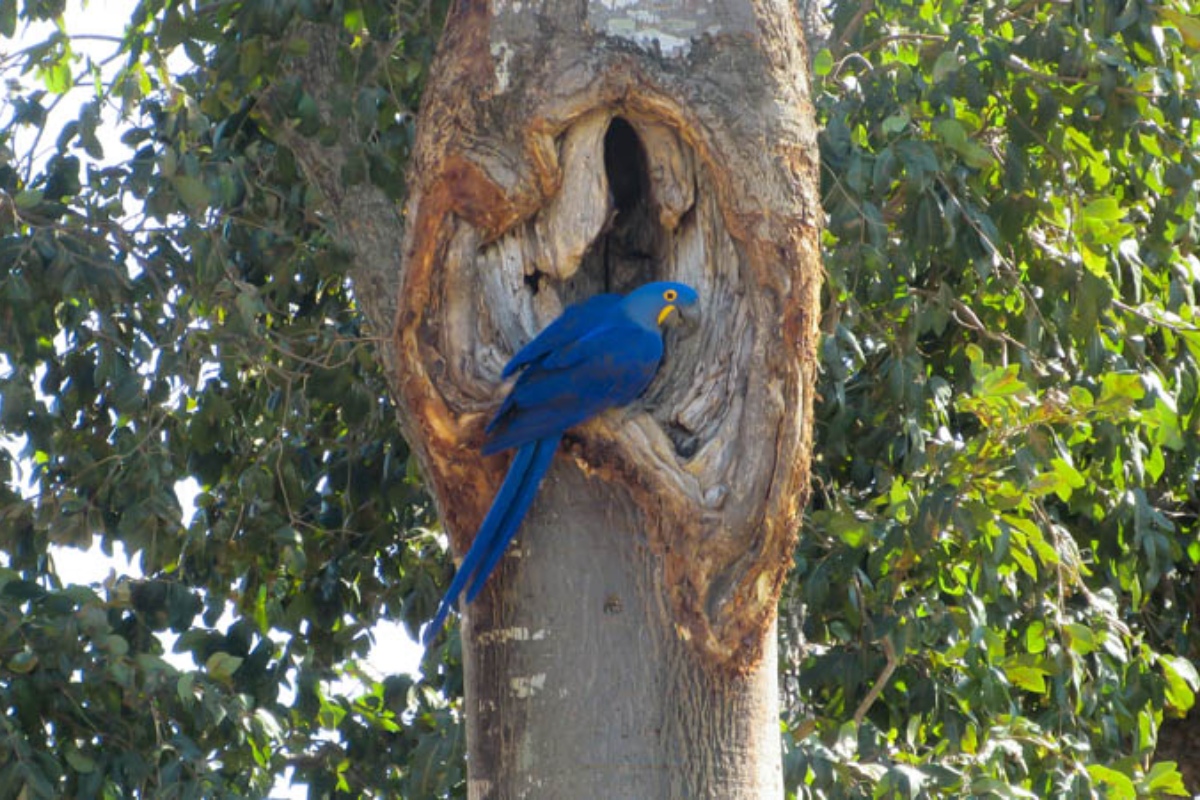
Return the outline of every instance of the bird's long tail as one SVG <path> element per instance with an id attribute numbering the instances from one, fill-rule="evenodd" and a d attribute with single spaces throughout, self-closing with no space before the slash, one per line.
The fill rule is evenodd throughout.
<path id="1" fill-rule="evenodd" d="M 519 448 L 489 511 L 442 601 L 434 618 L 423 634 L 423 641 L 426 646 L 436 637 L 458 597 L 469 584 L 466 599 L 469 604 L 477 596 L 520 526 L 552 461 L 561 438 L 561 433 L 525 444 Z"/>

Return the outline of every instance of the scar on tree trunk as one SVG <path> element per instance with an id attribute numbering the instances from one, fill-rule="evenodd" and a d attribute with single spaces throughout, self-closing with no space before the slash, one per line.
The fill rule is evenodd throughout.
<path id="1" fill-rule="evenodd" d="M 507 358 L 568 304 L 600 291 L 623 292 L 649 280 L 682 280 L 700 290 L 702 326 L 692 336 L 667 338 L 668 357 L 643 403 L 631 411 L 610 413 L 569 433 L 568 451 L 588 475 L 625 486 L 638 510 L 648 548 L 663 570 L 668 623 L 711 666 L 742 673 L 758 663 L 790 560 L 808 482 L 819 266 L 815 136 L 798 27 L 766 42 L 733 36 L 694 40 L 687 58 L 663 59 L 585 30 L 537 39 L 518 27 L 513 11 L 465 2 L 452 15 L 427 87 L 413 163 L 396 340 L 407 425 L 457 552 L 465 552 L 502 476 L 505 460 L 478 457 L 484 423 L 500 398 L 499 371 Z"/>

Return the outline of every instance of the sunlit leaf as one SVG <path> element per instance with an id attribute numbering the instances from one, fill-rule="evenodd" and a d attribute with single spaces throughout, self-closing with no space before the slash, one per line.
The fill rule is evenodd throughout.
<path id="1" fill-rule="evenodd" d="M 1094 781 L 1104 787 L 1106 791 L 1106 796 L 1126 800 L 1135 800 L 1137 793 L 1132 779 L 1123 773 L 1100 764 L 1091 764 L 1087 769 Z"/>
<path id="2" fill-rule="evenodd" d="M 243 663 L 244 659 L 226 652 L 220 651 L 210 656 L 206 662 L 205 667 L 206 672 L 215 680 L 223 682 L 228 682 Z"/>

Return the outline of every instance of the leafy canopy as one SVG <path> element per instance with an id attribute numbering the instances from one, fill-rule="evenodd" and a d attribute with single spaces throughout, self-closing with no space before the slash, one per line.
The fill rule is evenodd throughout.
<path id="1" fill-rule="evenodd" d="M 76 55 L 86 41 L 67 34 L 63 3 L 30 2 L 0 14 L 0 33 L 9 36 L 32 20 L 53 20 L 51 34 L 2 56 L 8 94 L 0 142 L 0 433 L 17 438 L 20 459 L 0 453 L 0 797 L 264 796 L 286 770 L 316 797 L 333 795 L 426 796 L 461 792 L 463 743 L 458 719 L 447 703 L 461 684 L 456 652 L 424 681 L 397 674 L 380 681 L 357 670 L 377 618 L 422 622 L 430 615 L 445 570 L 432 512 L 396 426 L 368 329 L 356 305 L 345 256 L 323 227 L 318 203 L 289 150 L 269 135 L 260 102 L 269 86 L 289 125 L 320 136 L 312 100 L 284 66 L 308 45 L 295 31 L 300 23 L 338 27 L 345 43 L 346 118 L 369 134 L 346 179 L 371 182 L 400 197 L 416 102 L 443 11 L 425 4 L 352 5 L 303 2 L 141 3 L 105 58 Z M 65 586 L 55 570 L 53 546 L 89 546 L 95 539 L 107 553 L 119 542 L 136 559 L 144 578 L 117 577 L 103 586 Z M 198 514 L 185 526 L 174 486 L 185 477 L 199 483 Z M 58 131 L 46 128 L 49 115 L 67 98 L 83 97 L 79 113 Z M 114 124 L 127 154 L 106 153 L 104 130 Z M 30 464 L 32 494 L 22 497 L 13 485 Z M 368 63 L 383 42 L 391 55 L 383 63 Z"/>
<path id="2" fill-rule="evenodd" d="M 9 89 L 0 146 L 0 431 L 17 439 L 22 459 L 0 453 L 0 796 L 262 796 L 286 770 L 315 796 L 464 796 L 457 641 L 426 658 L 424 678 L 370 678 L 358 669 L 376 619 L 427 620 L 447 575 L 431 509 L 397 428 L 352 282 L 354 267 L 323 225 L 321 205 L 264 105 L 267 95 L 289 129 L 323 141 L 335 139 L 291 64 L 308 50 L 303 24 L 340 31 L 341 121 L 363 142 L 342 168 L 347 187 L 372 184 L 400 200 L 414 116 L 443 9 L 432 4 L 247 0 L 191 5 L 151 0 L 138 5 L 107 58 L 85 57 L 56 0 L 0 1 L 0 36 L 11 37 L 33 19 L 58 23 L 47 38 L 0 55 Z M 826 297 L 814 494 L 782 618 L 788 788 L 795 796 L 1160 796 L 1183 791 L 1177 770 L 1150 755 L 1167 724 L 1193 707 L 1197 680 L 1197 357 L 1197 43 L 1196 8 L 1182 3 L 967 4 L 881 0 L 832 4 L 833 36 L 813 57 L 827 210 Z M 134 553 L 144 576 L 87 587 L 62 584 L 52 548 L 92 543 Z M 187 477 L 201 485 L 196 517 L 184 526 L 174 486 Z M 64 96 L 88 98 L 65 126 L 47 127 Z M 101 129 L 116 123 L 129 154 L 106 153 Z"/>
<path id="3" fill-rule="evenodd" d="M 1200 319 L 1197 315 L 1200 164 L 1200 32 L 1193 5 L 1099 2 L 1070 4 L 925 2 L 835 3 L 831 40 L 814 54 L 815 100 L 821 120 L 827 280 L 814 492 L 784 612 L 789 784 L 797 796 L 1151 797 L 1184 793 L 1175 765 L 1152 756 L 1165 723 L 1193 708 L 1200 651 L 1199 501 L 1195 486 L 1200 469 Z"/>

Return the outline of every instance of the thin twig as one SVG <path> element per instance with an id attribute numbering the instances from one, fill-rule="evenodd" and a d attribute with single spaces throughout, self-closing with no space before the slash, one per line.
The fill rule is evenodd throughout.
<path id="1" fill-rule="evenodd" d="M 896 668 L 897 664 L 894 648 L 889 638 L 885 636 L 882 640 L 882 645 L 887 661 L 879 676 L 859 705 L 854 714 L 854 721 L 856 725 L 861 725 L 870 708 L 885 688 Z"/>
<path id="2" fill-rule="evenodd" d="M 846 48 L 850 40 L 858 31 L 866 17 L 874 8 L 874 0 L 865 0 L 854 16 L 847 24 L 838 38 L 830 48 L 831 53 L 836 57 Z"/>

